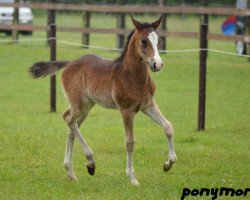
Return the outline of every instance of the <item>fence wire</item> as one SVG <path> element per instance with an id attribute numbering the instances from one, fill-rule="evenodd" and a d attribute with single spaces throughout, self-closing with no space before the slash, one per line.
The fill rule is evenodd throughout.
<path id="1" fill-rule="evenodd" d="M 90 45 L 85 45 L 69 41 L 67 41 L 59 39 L 55 38 L 44 39 L 38 38 L 34 38 L 36 39 L 28 39 L 10 40 L 0 41 L 0 43 L 6 43 L 21 42 L 19 43 L 26 42 L 37 42 L 54 40 L 56 39 L 57 43 L 59 43 L 72 46 L 76 46 L 85 48 L 101 50 L 116 51 L 123 51 L 123 49 L 119 48 L 112 48 L 100 46 Z M 223 54 L 234 56 L 250 58 L 250 55 L 240 55 L 236 53 L 219 50 L 210 48 L 204 49 L 198 48 L 196 49 L 186 49 L 168 50 L 159 50 L 160 53 L 183 53 L 194 52 L 207 51 Z"/>

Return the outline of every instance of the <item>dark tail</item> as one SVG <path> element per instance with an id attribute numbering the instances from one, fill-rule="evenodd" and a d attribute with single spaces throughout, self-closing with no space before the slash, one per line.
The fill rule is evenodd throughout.
<path id="1" fill-rule="evenodd" d="M 28 70 L 28 71 L 31 76 L 31 77 L 36 78 L 44 77 L 48 75 L 55 75 L 56 72 L 61 69 L 65 67 L 69 62 L 70 61 L 53 61 L 49 62 L 38 62 L 34 64 Z"/>

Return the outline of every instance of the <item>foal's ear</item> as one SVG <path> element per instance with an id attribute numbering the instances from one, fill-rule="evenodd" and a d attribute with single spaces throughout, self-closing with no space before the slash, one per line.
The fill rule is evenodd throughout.
<path id="1" fill-rule="evenodd" d="M 142 29 L 142 24 L 138 21 L 134 19 L 132 15 L 131 14 L 131 19 L 135 28 L 139 31 L 143 30 Z"/>
<path id="2" fill-rule="evenodd" d="M 157 29 L 160 24 L 162 19 L 162 14 L 159 19 L 152 23 L 151 26 L 155 29 Z"/>

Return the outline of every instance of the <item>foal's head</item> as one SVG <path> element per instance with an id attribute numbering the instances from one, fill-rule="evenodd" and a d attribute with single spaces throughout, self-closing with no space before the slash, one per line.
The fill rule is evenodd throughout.
<path id="1" fill-rule="evenodd" d="M 158 35 L 156 34 L 156 30 L 160 24 L 161 22 L 161 16 L 159 19 L 152 23 L 141 23 L 134 19 L 132 15 L 131 14 L 131 18 L 135 28 L 134 36 L 135 38 L 135 45 L 138 52 L 140 56 L 150 67 L 153 72 L 155 72 L 161 70 L 163 63 L 160 56 L 159 57 L 158 48 Z"/>

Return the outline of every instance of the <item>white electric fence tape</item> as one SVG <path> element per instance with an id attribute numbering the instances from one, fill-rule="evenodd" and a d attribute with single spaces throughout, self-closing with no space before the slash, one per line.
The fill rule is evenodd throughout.
<path id="1" fill-rule="evenodd" d="M 26 39 L 12 40 L 8 40 L 0 41 L 0 43 L 4 43 L 19 42 L 33 42 L 46 41 L 54 39 L 56 39 L 58 43 L 74 46 L 84 47 L 92 49 L 104 50 L 115 51 L 121 51 L 124 49 L 116 48 L 112 48 L 100 46 L 90 45 L 85 45 L 68 41 L 66 41 L 54 38 L 45 39 L 41 39 L 37 38 L 38 39 Z M 236 53 L 228 52 L 215 49 L 209 49 L 211 48 L 206 49 L 202 49 L 198 48 L 199 49 L 191 49 L 173 50 L 159 50 L 160 53 L 181 53 L 192 52 L 207 51 L 219 53 L 229 55 L 235 56 L 246 57 L 250 58 L 250 55 L 240 55 Z"/>

